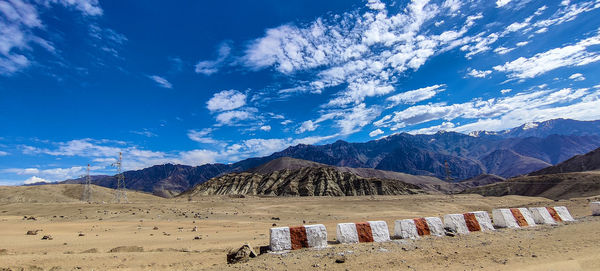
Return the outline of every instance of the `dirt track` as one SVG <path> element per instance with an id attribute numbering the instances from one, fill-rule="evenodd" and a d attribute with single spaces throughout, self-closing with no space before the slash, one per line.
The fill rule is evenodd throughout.
<path id="1" fill-rule="evenodd" d="M 141 196 L 129 204 L 96 204 L 48 202 L 44 203 L 1 203 L 0 208 L 0 267 L 9 268 L 69 270 L 80 268 L 84 270 L 151 270 L 246 269 L 289 270 L 310 269 L 369 270 L 373 269 L 440 270 L 600 270 L 600 217 L 591 217 L 587 198 L 555 202 L 541 198 L 512 196 L 499 198 L 474 195 L 442 196 L 435 195 L 370 197 L 246 198 L 208 197 L 197 201 L 169 200 Z M 521 230 L 502 230 L 492 233 L 478 233 L 459 237 L 425 238 L 416 241 L 398 240 L 384 244 L 332 245 L 327 249 L 318 251 L 302 250 L 280 255 L 262 255 L 248 263 L 229 265 L 225 263 L 225 252 L 246 242 L 255 246 L 268 245 L 268 230 L 275 222 L 278 226 L 320 223 L 327 225 L 330 242 L 335 239 L 335 225 L 340 222 L 355 222 L 367 220 L 385 220 L 393 233 L 393 220 L 425 216 L 441 216 L 448 213 L 482 210 L 489 211 L 497 207 L 550 206 L 565 205 L 580 222 L 555 227 L 547 226 Z M 121 252 L 107 252 L 118 246 L 140 246 L 144 252 L 133 252 L 141 249 L 133 247 L 116 249 Z M 346 262 L 338 265 L 334 262 L 341 252 L 346 255 Z M 27 230 L 44 230 L 35 235 L 26 235 Z M 41 240 L 43 235 L 51 235 L 54 240 Z M 37 220 L 26 220 L 22 216 L 34 216 Z M 198 232 L 191 231 L 196 225 Z"/>

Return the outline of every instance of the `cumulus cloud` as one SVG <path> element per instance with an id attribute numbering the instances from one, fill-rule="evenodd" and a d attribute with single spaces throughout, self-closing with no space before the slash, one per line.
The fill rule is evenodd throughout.
<path id="1" fill-rule="evenodd" d="M 370 137 L 375 137 L 379 135 L 384 134 L 384 131 L 378 128 L 378 129 L 371 131 L 369 134 Z"/>
<path id="2" fill-rule="evenodd" d="M 269 132 L 271 130 L 271 126 L 269 125 L 264 125 L 259 128 L 259 129 L 263 131 Z"/>
<path id="3" fill-rule="evenodd" d="M 583 75 L 584 74 L 579 73 L 575 73 L 570 76 L 569 75 L 569 79 L 576 81 L 582 81 L 586 79 Z"/>
<path id="4" fill-rule="evenodd" d="M 467 74 L 469 76 L 479 78 L 484 78 L 488 75 L 492 73 L 492 71 L 490 70 L 480 70 L 472 69 L 470 68 Z"/>
<path id="5" fill-rule="evenodd" d="M 214 139 L 209 135 L 215 130 L 211 128 L 204 128 L 206 129 L 198 130 L 188 130 L 187 136 L 190 139 L 197 142 L 207 144 L 219 144 L 220 142 Z"/>
<path id="6" fill-rule="evenodd" d="M 550 119 L 559 117 L 581 119 L 589 119 L 600 118 L 600 112 L 590 113 L 600 101 L 600 91 L 586 88 L 576 89 L 564 88 L 556 90 L 548 90 L 544 89 L 519 93 L 512 96 L 485 100 L 477 99 L 464 103 L 451 104 L 439 103 L 413 106 L 401 111 L 395 112 L 391 115 L 387 115 L 373 124 L 379 127 L 390 127 L 394 130 L 436 120 L 442 120 L 449 122 L 458 118 L 475 120 L 475 124 L 470 124 L 454 127 L 444 127 L 444 129 L 450 128 L 457 131 L 466 131 L 494 122 L 494 126 L 488 126 L 495 129 L 499 127 L 503 129 L 541 118 Z M 507 123 L 497 122 L 501 120 Z"/>
<path id="7" fill-rule="evenodd" d="M 587 51 L 588 47 L 600 44 L 600 36 L 597 32 L 595 36 L 582 40 L 572 45 L 552 49 L 542 53 L 538 53 L 529 58 L 520 57 L 516 60 L 492 67 L 497 71 L 506 72 L 510 78 L 517 78 L 521 79 L 532 78 L 558 68 L 565 67 L 581 66 L 600 61 L 600 54 L 595 51 Z"/>
<path id="8" fill-rule="evenodd" d="M 429 99 L 433 97 L 438 93 L 444 91 L 446 86 L 445 84 L 440 84 L 408 91 L 385 98 L 387 101 L 391 102 L 390 108 L 399 104 L 412 104 Z"/>
<path id="9" fill-rule="evenodd" d="M 302 26 L 287 24 L 267 30 L 265 36 L 252 41 L 246 50 L 241 62 L 248 67 L 255 70 L 271 67 L 281 73 L 292 76 L 296 73 L 309 71 L 316 78 L 301 88 L 293 88 L 319 93 L 326 88 L 346 85 L 325 106 L 332 107 L 343 107 L 360 104 L 368 97 L 382 96 L 394 91 L 393 85 L 397 80 L 397 76 L 409 70 L 417 70 L 431 57 L 442 50 L 457 46 L 458 41 L 480 16 L 470 16 L 453 26 L 448 26 L 450 30 L 435 34 L 422 30 L 422 25 L 444 12 L 448 17 L 459 10 L 460 1 L 447 1 L 440 5 L 423 1 L 412 1 L 401 13 L 389 14 L 385 6 L 376 1 L 367 3 L 369 10 L 361 14 L 355 13 L 346 13 L 326 18 L 321 18 Z M 459 43 L 469 43 L 474 41 L 464 40 Z"/>
<path id="10" fill-rule="evenodd" d="M 51 182 L 47 180 L 36 176 L 32 176 L 24 181 L 23 184 L 27 184 L 42 183 L 49 183 Z"/>
<path id="11" fill-rule="evenodd" d="M 151 79 L 161 87 L 170 89 L 172 88 L 172 84 L 166 79 L 163 77 L 156 75 L 150 75 L 152 76 L 147 76 Z"/>
<path id="12" fill-rule="evenodd" d="M 233 111 L 229 111 L 221 113 L 216 116 L 216 119 L 219 125 L 232 125 L 240 121 L 246 120 L 254 118 L 254 113 L 250 111 L 244 110 L 235 110 Z"/>
<path id="13" fill-rule="evenodd" d="M 296 131 L 297 134 L 303 133 L 309 131 L 314 131 L 319 125 L 311 120 L 306 120 L 308 121 L 304 121 L 301 125 Z"/>
<path id="14" fill-rule="evenodd" d="M 512 89 L 504 89 L 500 90 L 501 94 L 506 94 L 512 91 Z"/>
<path id="15" fill-rule="evenodd" d="M 496 2 L 496 6 L 499 7 L 499 8 L 504 6 L 511 2 L 511 0 L 497 0 Z"/>
<path id="16" fill-rule="evenodd" d="M 244 94 L 236 90 L 224 90 L 214 94 L 212 98 L 207 102 L 207 109 L 212 112 L 226 111 L 236 109 L 241 107 L 245 105 L 247 96 Z"/>

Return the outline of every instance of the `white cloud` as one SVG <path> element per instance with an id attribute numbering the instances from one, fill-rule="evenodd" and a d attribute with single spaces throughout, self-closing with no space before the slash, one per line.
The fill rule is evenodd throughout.
<path id="1" fill-rule="evenodd" d="M 244 94 L 236 90 L 224 90 L 214 94 L 212 98 L 207 102 L 207 108 L 212 112 L 226 111 L 236 109 L 241 107 L 245 105 L 247 96 Z"/>
<path id="2" fill-rule="evenodd" d="M 529 41 L 522 41 L 524 42 L 520 42 L 516 43 L 517 48 L 518 47 L 521 47 L 526 45 L 529 44 Z"/>
<path id="3" fill-rule="evenodd" d="M 271 130 L 271 126 L 267 125 L 264 125 L 260 127 L 260 130 L 268 132 Z"/>
<path id="4" fill-rule="evenodd" d="M 576 81 L 582 81 L 586 79 L 583 75 L 584 74 L 579 73 L 575 73 L 570 76 L 569 75 L 569 79 Z"/>
<path id="5" fill-rule="evenodd" d="M 160 86 L 164 88 L 172 89 L 172 84 L 166 79 L 160 76 L 154 75 L 150 75 L 152 76 L 147 76 L 155 82 Z"/>
<path id="6" fill-rule="evenodd" d="M 432 134 L 436 133 L 440 131 L 447 131 L 453 129 L 455 126 L 455 124 L 451 122 L 443 122 L 442 124 L 425 128 L 410 131 L 407 133 L 414 134 Z"/>
<path id="7" fill-rule="evenodd" d="M 218 144 L 221 142 L 219 141 L 214 139 L 209 135 L 213 132 L 213 128 L 206 128 L 199 131 L 197 130 L 188 130 L 187 136 L 190 139 L 197 142 L 207 144 Z"/>
<path id="8" fill-rule="evenodd" d="M 252 112 L 243 110 L 236 110 L 232 111 L 229 111 L 221 113 L 217 115 L 216 119 L 219 125 L 231 125 L 235 124 L 240 121 L 246 120 L 254 118 L 254 114 Z"/>
<path id="9" fill-rule="evenodd" d="M 280 123 L 280 124 L 285 126 L 286 125 L 287 125 L 293 122 L 292 120 L 285 120 Z"/>
<path id="10" fill-rule="evenodd" d="M 195 66 L 195 72 L 200 73 L 206 75 L 211 75 L 219 71 L 220 68 L 222 67 L 229 56 L 231 51 L 231 42 L 227 41 L 221 43 L 217 51 L 218 56 L 215 60 L 211 60 L 199 61 Z"/>
<path id="11" fill-rule="evenodd" d="M 308 121 L 304 121 L 301 125 L 296 131 L 297 134 L 303 133 L 309 131 L 314 131 L 319 125 L 311 120 L 306 120 Z"/>
<path id="12" fill-rule="evenodd" d="M 549 119 L 561 117 L 565 118 L 586 119 L 600 118 L 600 112 L 592 113 L 594 106 L 600 103 L 600 90 L 592 91 L 586 88 L 578 89 L 565 88 L 557 90 L 538 90 L 520 93 L 508 97 L 494 98 L 486 100 L 476 99 L 469 102 L 449 105 L 442 103 L 415 106 L 396 112 L 392 115 L 388 115 L 373 124 L 380 127 L 391 127 L 392 130 L 436 120 L 442 120 L 448 122 L 458 118 L 476 120 L 475 124 L 469 124 L 455 127 L 451 130 L 460 131 L 471 131 L 484 124 L 492 127 L 490 123 L 494 123 L 494 127 L 508 128 L 533 120 L 542 118 Z"/>
<path id="13" fill-rule="evenodd" d="M 588 47 L 600 44 L 600 36 L 597 32 L 595 36 L 582 40 L 573 45 L 552 49 L 545 52 L 539 53 L 530 58 L 520 57 L 513 61 L 500 65 L 494 66 L 495 70 L 508 73 L 508 77 L 524 79 L 532 78 L 558 68 L 565 67 L 581 66 L 600 61 L 600 54 L 594 51 L 592 52 L 587 51 Z"/>
<path id="14" fill-rule="evenodd" d="M 369 134 L 370 137 L 375 137 L 379 135 L 384 134 L 384 130 L 383 132 L 382 130 L 378 128 L 378 129 L 371 131 Z"/>
<path id="15" fill-rule="evenodd" d="M 42 183 L 49 183 L 51 182 L 45 179 L 41 178 L 40 178 L 36 176 L 32 176 L 23 182 L 23 184 L 27 184 Z"/>
<path id="16" fill-rule="evenodd" d="M 504 6 L 511 2 L 511 0 L 497 0 L 496 2 L 496 6 L 499 8 Z"/>
<path id="17" fill-rule="evenodd" d="M 0 156 L 6 156 L 10 154 L 10 153 L 4 151 L 0 151 Z"/>
<path id="18" fill-rule="evenodd" d="M 38 15 L 46 10 L 39 11 L 38 9 L 48 9 L 52 6 L 40 3 L 18 0 L 0 1 L 0 75 L 11 75 L 26 68 L 34 61 L 31 53 L 36 47 L 40 47 L 51 53 L 56 53 L 53 43 L 43 38 L 37 33 L 46 31 L 48 30 Z M 67 7 L 73 7 L 84 15 L 93 16 L 101 15 L 102 11 L 97 0 L 48 0 L 48 3 L 58 4 Z"/>
<path id="19" fill-rule="evenodd" d="M 493 50 L 495 52 L 501 55 L 508 53 L 516 49 L 514 48 L 508 48 L 500 46 Z"/>
<path id="20" fill-rule="evenodd" d="M 512 91 L 512 89 L 503 89 L 499 91 L 503 94 L 504 94 L 508 93 Z"/>
<path id="21" fill-rule="evenodd" d="M 345 107 L 362 103 L 369 97 L 383 96 L 392 92 L 399 75 L 409 70 L 417 70 L 431 57 L 439 52 L 453 48 L 461 44 L 472 42 L 472 40 L 458 41 L 476 21 L 484 16 L 469 16 L 452 25 L 448 25 L 448 30 L 437 34 L 433 34 L 421 28 L 424 24 L 444 12 L 442 16 L 452 16 L 454 12 L 460 12 L 461 1 L 449 0 L 440 5 L 426 1 L 412 1 L 401 13 L 391 14 L 378 1 L 371 1 L 367 5 L 378 9 L 370 9 L 361 14 L 354 12 L 318 19 L 308 24 L 299 26 L 288 24 L 267 30 L 264 36 L 251 42 L 241 60 L 244 65 L 252 69 L 264 69 L 270 67 L 281 73 L 292 76 L 299 72 L 307 71 L 315 75 L 315 79 L 305 85 L 289 89 L 321 93 L 323 89 L 345 85 L 325 106 L 329 107 Z"/>
<path id="22" fill-rule="evenodd" d="M 492 73 L 492 71 L 490 70 L 478 70 L 469 68 L 469 72 L 467 74 L 468 76 L 480 78 L 484 78 L 488 75 Z"/>
<path id="23" fill-rule="evenodd" d="M 444 91 L 446 86 L 445 84 L 440 84 L 408 91 L 395 95 L 388 97 L 386 100 L 392 103 L 390 106 L 391 107 L 395 106 L 399 104 L 412 104 L 429 99 L 433 97 L 438 93 Z"/>

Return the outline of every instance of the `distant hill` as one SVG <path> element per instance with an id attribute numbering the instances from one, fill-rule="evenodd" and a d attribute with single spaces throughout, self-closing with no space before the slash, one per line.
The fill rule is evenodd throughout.
<path id="1" fill-rule="evenodd" d="M 492 174 L 507 178 L 526 174 L 564 161 L 576 155 L 583 154 L 600 147 L 600 121 L 582 121 L 559 119 L 537 123 L 528 124 L 501 132 L 477 132 L 469 135 L 453 132 L 440 132 L 430 135 L 414 135 L 402 133 L 362 143 L 351 143 L 341 140 L 326 145 L 312 145 L 300 144 L 264 157 L 249 158 L 232 164 L 208 164 L 194 167 L 182 165 L 159 165 L 140 170 L 124 172 L 127 188 L 148 192 L 165 197 L 174 196 L 212 178 L 229 173 L 241 172 L 256 168 L 252 173 L 272 172 L 274 168 L 283 169 L 296 169 L 308 166 L 310 162 L 347 169 L 346 171 L 364 177 L 390 178 L 393 174 L 365 170 L 369 169 L 433 177 L 443 180 L 447 178 L 455 182 L 472 178 L 484 174 Z M 93 180 L 94 184 L 112 188 L 116 187 L 116 180 L 112 175 Z M 276 161 L 280 164 L 265 165 L 269 162 L 284 157 L 289 157 L 309 161 L 299 164 L 289 161 Z M 70 180 L 65 183 L 78 183 L 82 180 Z M 447 177 L 447 168 L 450 173 Z"/>
<path id="2" fill-rule="evenodd" d="M 424 193 L 418 186 L 395 180 L 361 177 L 349 172 L 342 172 L 333 167 L 306 167 L 297 169 L 284 169 L 264 174 L 247 172 L 233 173 L 214 178 L 180 195 L 179 197 L 193 197 L 199 195 L 255 195 L 278 196 L 348 196 L 371 195 L 396 195 Z"/>
<path id="3" fill-rule="evenodd" d="M 462 181 L 456 184 L 464 188 L 469 188 L 492 184 L 506 181 L 506 179 L 496 175 L 487 174 L 483 174 L 473 178 Z"/>
<path id="4" fill-rule="evenodd" d="M 592 171 L 588 172 L 583 172 L 563 173 L 534 176 L 524 176 L 518 177 L 494 184 L 476 187 L 465 190 L 463 193 L 474 194 L 479 194 L 485 196 L 500 196 L 511 195 L 534 196 L 544 197 L 555 200 L 560 199 L 566 199 L 576 197 L 584 197 L 600 195 L 600 171 Z"/>
<path id="5" fill-rule="evenodd" d="M 0 186 L 0 203 L 58 203 L 81 202 L 83 186 L 78 184 L 46 184 L 48 185 L 25 186 Z M 114 199 L 114 190 L 108 188 L 92 185 L 92 202 L 112 202 Z M 161 200 L 159 198 L 149 194 L 132 191 L 128 191 L 127 195 L 130 202 L 151 201 Z"/>
<path id="6" fill-rule="evenodd" d="M 596 170 L 600 170 L 600 148 L 583 155 L 577 155 L 565 161 L 554 166 L 552 166 L 530 173 L 529 175 L 533 176 L 550 174 L 561 173 L 574 172 L 578 172 Z"/>
<path id="7" fill-rule="evenodd" d="M 503 182 L 466 189 L 463 193 L 474 193 L 486 196 L 521 195 L 526 196 L 537 196 L 546 197 L 552 199 L 560 199 L 574 197 L 591 196 L 600 195 L 600 148 L 583 155 L 577 155 L 555 166 L 551 166 L 531 173 L 526 176 L 516 177 Z"/>

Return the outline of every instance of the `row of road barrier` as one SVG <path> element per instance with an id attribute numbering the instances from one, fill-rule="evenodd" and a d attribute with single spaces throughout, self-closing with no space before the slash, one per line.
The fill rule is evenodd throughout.
<path id="1" fill-rule="evenodd" d="M 562 206 L 542 207 L 497 209 L 492 210 L 493 221 L 487 212 L 483 211 L 470 212 L 461 214 L 448 214 L 443 217 L 443 221 L 438 217 L 429 217 L 410 219 L 396 220 L 394 226 L 394 236 L 403 239 L 417 239 L 423 236 L 443 236 L 450 232 L 462 234 L 479 231 L 493 231 L 497 228 L 517 228 L 530 227 L 543 224 L 554 225 L 559 223 L 575 221 L 566 207 Z M 276 252 L 306 248 L 324 248 L 328 245 L 327 231 L 325 226 L 321 224 L 292 227 L 278 227 L 270 229 L 270 250 Z M 391 240 L 387 223 L 383 221 L 369 221 L 357 223 L 337 223 L 336 236 L 337 242 L 342 244 L 372 242 L 386 242 Z M 592 215 L 600 215 L 600 202 L 591 202 Z"/>

